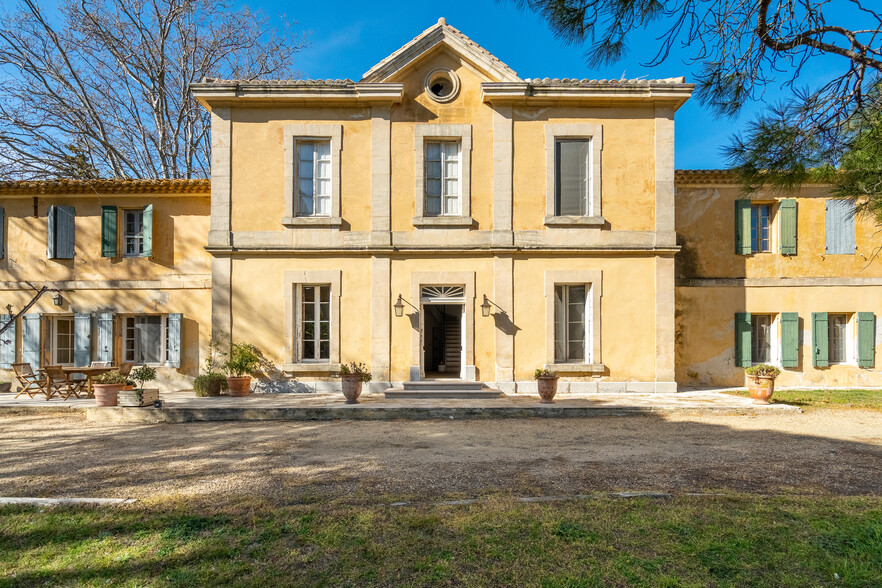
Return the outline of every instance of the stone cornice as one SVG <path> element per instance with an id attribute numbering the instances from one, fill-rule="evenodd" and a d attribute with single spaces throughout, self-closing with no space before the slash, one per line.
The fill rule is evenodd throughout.
<path id="1" fill-rule="evenodd" d="M 355 104 L 365 105 L 376 104 L 400 104 L 403 94 L 403 83 L 326 82 L 304 83 L 280 81 L 233 81 L 222 80 L 197 83 L 190 86 L 191 91 L 198 102 L 207 108 L 247 104 L 251 105 L 294 104 L 324 106 L 330 104 L 338 105 Z"/>
<path id="2" fill-rule="evenodd" d="M 523 104 L 606 103 L 630 101 L 637 102 L 669 102 L 677 109 L 688 100 L 695 88 L 695 84 L 665 81 L 625 81 L 621 82 L 600 80 L 573 84 L 520 82 L 486 82 L 481 84 L 483 101 L 495 104 Z"/>

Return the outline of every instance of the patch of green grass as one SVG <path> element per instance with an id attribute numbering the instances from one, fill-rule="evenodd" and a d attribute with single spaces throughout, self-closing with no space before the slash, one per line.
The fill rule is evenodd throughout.
<path id="1" fill-rule="evenodd" d="M 61 585 L 183 586 L 202 585 L 356 585 L 360 586 L 527 585 L 554 587 L 629 586 L 874 586 L 882 575 L 882 499 L 871 497 L 762 497 L 731 495 L 719 497 L 680 497 L 661 500 L 596 498 L 567 502 L 525 504 L 502 498 L 466 506 L 423 505 L 392 507 L 323 502 L 277 508 L 252 503 L 215 507 L 187 503 L 140 505 L 116 509 L 77 507 L 46 509 L 12 506 L 0 508 L 0 586 Z"/>
<path id="2" fill-rule="evenodd" d="M 882 390 L 779 390 L 775 389 L 772 403 L 781 403 L 799 406 L 806 408 L 847 408 L 877 410 L 882 411 Z M 745 390 L 736 390 L 729 393 L 749 398 L 749 392 Z"/>

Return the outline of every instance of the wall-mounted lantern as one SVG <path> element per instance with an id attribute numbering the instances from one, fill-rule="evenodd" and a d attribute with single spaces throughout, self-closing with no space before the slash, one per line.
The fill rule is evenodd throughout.
<path id="1" fill-rule="evenodd" d="M 397 302 L 393 306 L 394 312 L 396 317 L 402 317 L 404 312 L 404 306 L 403 299 L 401 294 L 399 294 Z"/>
<path id="2" fill-rule="evenodd" d="M 485 293 L 483 296 L 483 302 L 480 307 L 482 312 L 482 317 L 486 317 L 490 316 L 491 308 L 491 303 Z"/>

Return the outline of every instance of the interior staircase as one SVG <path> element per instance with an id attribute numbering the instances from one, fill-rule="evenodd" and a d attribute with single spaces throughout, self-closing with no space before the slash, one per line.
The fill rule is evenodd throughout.
<path id="1" fill-rule="evenodd" d="M 461 367 L 461 322 L 457 316 L 457 320 L 446 320 L 444 326 L 445 345 L 444 354 L 446 369 L 446 373 L 459 374 Z"/>
<path id="2" fill-rule="evenodd" d="M 442 380 L 430 381 L 418 381 L 404 382 L 400 388 L 390 388 L 385 391 L 386 398 L 422 398 L 479 399 L 499 398 L 503 395 L 500 390 L 489 388 L 481 382 L 471 382 L 451 380 Z"/>

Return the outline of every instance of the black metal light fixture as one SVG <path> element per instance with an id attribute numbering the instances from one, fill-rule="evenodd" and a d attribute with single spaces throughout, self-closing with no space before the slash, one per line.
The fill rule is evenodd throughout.
<path id="1" fill-rule="evenodd" d="M 402 317 L 404 312 L 404 306 L 403 299 L 401 294 L 399 294 L 398 300 L 393 306 L 394 312 L 396 317 Z"/>
<path id="2" fill-rule="evenodd" d="M 486 294 L 483 294 L 483 302 L 480 307 L 482 312 L 482 317 L 486 317 L 490 316 L 491 308 L 491 304 Z"/>
<path id="3" fill-rule="evenodd" d="M 64 301 L 62 295 L 58 292 L 56 292 L 53 296 L 53 302 L 55 306 L 61 307 Z"/>

